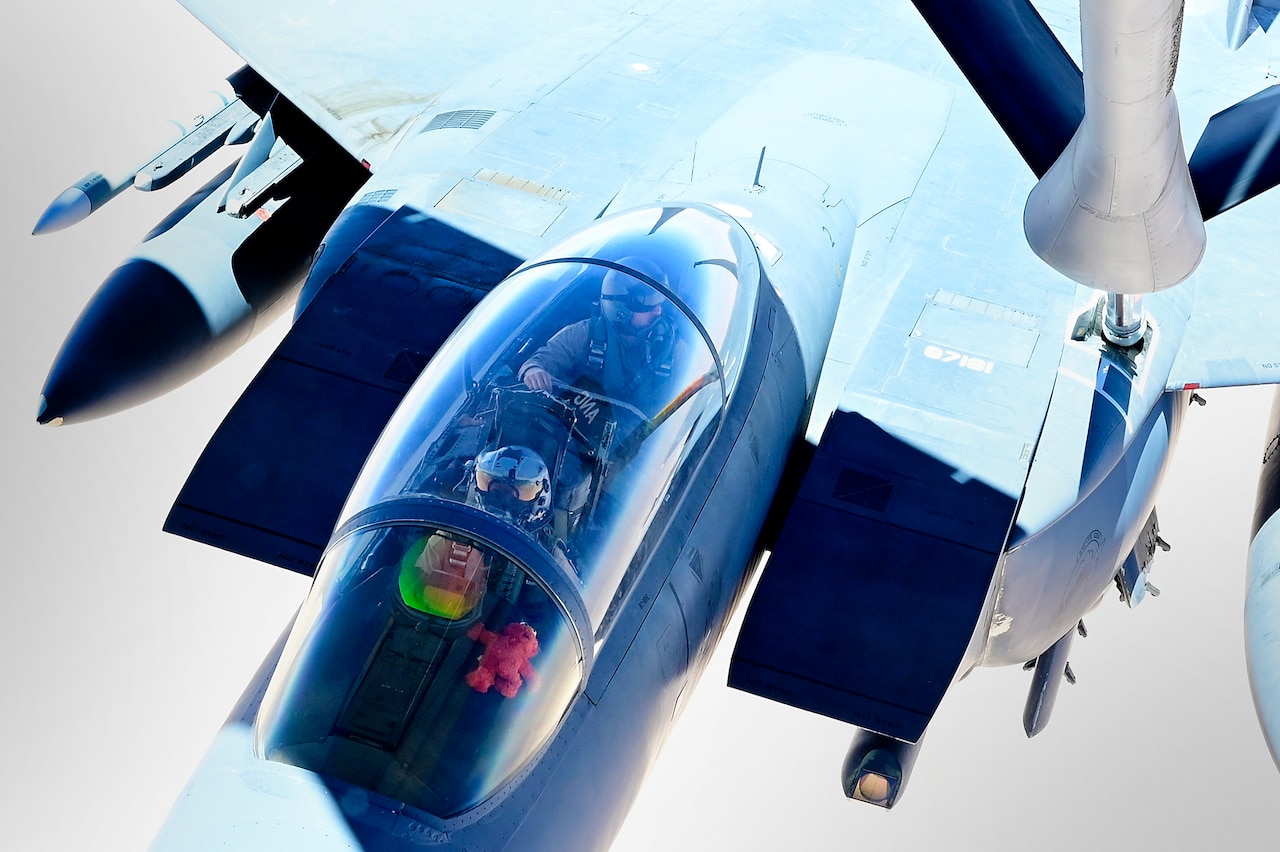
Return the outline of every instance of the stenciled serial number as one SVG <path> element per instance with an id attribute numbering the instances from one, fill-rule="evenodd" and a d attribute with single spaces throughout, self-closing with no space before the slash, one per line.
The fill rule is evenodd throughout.
<path id="1" fill-rule="evenodd" d="M 989 360 L 947 349 L 934 345 L 928 345 L 924 350 L 923 354 L 927 358 L 945 363 L 953 363 L 958 367 L 985 374 L 992 374 L 994 363 Z"/>

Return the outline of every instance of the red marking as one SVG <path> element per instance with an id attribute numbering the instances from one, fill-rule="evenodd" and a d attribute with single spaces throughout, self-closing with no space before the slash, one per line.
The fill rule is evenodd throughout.
<path id="1" fill-rule="evenodd" d="M 362 159 L 361 164 L 366 170 L 371 172 L 372 170 L 371 164 L 368 160 Z"/>
<path id="2" fill-rule="evenodd" d="M 1195 390 L 1201 387 L 1201 383 L 1188 383 L 1183 386 L 1183 390 Z"/>

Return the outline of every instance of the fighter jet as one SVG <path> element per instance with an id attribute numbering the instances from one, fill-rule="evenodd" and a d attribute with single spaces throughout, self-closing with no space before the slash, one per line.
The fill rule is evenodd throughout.
<path id="1" fill-rule="evenodd" d="M 131 261 L 162 266 L 205 229 L 196 224 L 281 217 L 300 207 L 310 222 L 327 216 L 336 188 L 363 184 L 316 245 L 293 329 L 214 437 L 171 512 L 167 527 L 317 578 L 282 651 L 273 656 L 220 737 L 160 839 L 178 847 L 277 843 L 264 827 L 377 847 L 388 843 L 593 848 L 607 843 L 686 693 L 764 551 L 773 552 L 746 618 L 730 677 L 738 687 L 860 726 L 846 763 L 846 793 L 885 807 L 903 789 L 925 729 L 950 685 L 979 665 L 1033 664 L 1027 733 L 1043 729 L 1080 618 L 1114 585 L 1135 605 L 1148 589 L 1149 558 L 1162 541 L 1151 504 L 1192 386 L 1273 381 L 1275 366 L 1249 350 L 1271 317 L 1231 313 L 1231 338 L 1181 282 L 1201 259 L 1201 222 L 1268 187 L 1265 117 L 1221 113 L 1187 170 L 1170 87 L 1184 20 L 1171 6 L 1136 28 L 1087 5 L 1082 88 L 1073 61 L 1029 6 L 995 3 L 973 11 L 969 28 L 928 4 L 918 5 L 1026 159 L 1031 172 L 989 176 L 963 143 L 984 120 L 912 8 L 595 8 L 481 25 L 433 9 L 430 25 L 409 11 L 400 29 L 412 68 L 393 90 L 350 82 L 360 67 L 360 27 L 320 7 L 286 17 L 234 4 L 191 4 L 252 66 L 231 80 L 242 102 L 263 109 L 255 153 L 196 195 Z M 76 405 L 78 341 L 112 337 L 116 308 L 91 307 L 55 367 L 40 418 L 52 423 L 118 407 L 172 383 L 172 349 L 139 371 L 80 356 L 108 378 Z M 197 336 L 199 362 L 257 310 L 231 251 L 211 290 L 164 270 L 208 321 L 212 302 L 250 306 Z M 1021 198 L 1032 174 L 1044 174 L 1025 210 L 1027 238 L 1059 275 L 1025 252 L 994 268 L 990 258 L 1023 240 Z M 1090 66 L 1091 37 L 1149 62 Z M 985 72 L 980 60 L 998 48 L 1026 73 Z M 393 64 L 397 44 L 370 34 L 366 57 Z M 562 354 L 575 332 L 585 358 L 569 378 Z M 314 57 L 342 48 L 356 59 L 340 68 Z M 293 282 L 274 273 L 269 304 Z M 984 33 L 1030 34 L 991 45 Z"/>

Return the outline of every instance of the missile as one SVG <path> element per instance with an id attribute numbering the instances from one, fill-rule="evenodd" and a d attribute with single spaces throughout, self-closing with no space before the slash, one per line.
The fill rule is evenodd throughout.
<path id="1" fill-rule="evenodd" d="M 285 296 L 300 283 L 325 231 L 369 174 L 333 144 L 316 152 L 286 179 L 271 185 L 261 205 L 244 217 L 230 216 L 220 208 L 236 170 L 230 165 L 157 225 L 103 283 L 75 322 L 52 366 L 40 398 L 37 419 L 40 424 L 57 425 L 104 416 L 156 397 L 200 374 L 229 354 L 291 303 Z"/>
<path id="2" fill-rule="evenodd" d="M 845 759 L 842 771 L 842 786 L 847 797 L 888 809 L 893 807 L 905 789 L 922 740 L 914 743 L 906 742 L 865 729 L 857 729 Z"/>
<path id="3" fill-rule="evenodd" d="M 1244 619 L 1247 670 L 1256 713 L 1273 759 L 1280 767 L 1280 390 L 1272 405 L 1258 488 L 1252 538 L 1249 553 Z"/>
<path id="4" fill-rule="evenodd" d="M 186 173 L 223 145 L 241 144 L 253 136 L 253 128 L 260 117 L 239 99 L 229 103 L 214 115 L 198 124 L 179 140 L 137 172 L 133 185 L 137 190 L 148 191 L 164 188 Z"/>
<path id="5" fill-rule="evenodd" d="M 186 122 L 170 121 L 160 123 L 149 149 L 154 152 L 136 167 L 110 172 L 94 171 L 61 192 L 42 213 L 32 231 L 33 235 L 47 234 L 69 227 L 84 219 L 131 186 L 147 191 L 166 187 L 225 144 L 237 144 L 250 138 L 259 116 L 238 98 L 216 91 L 206 93 L 208 102 Z"/>
<path id="6" fill-rule="evenodd" d="M 277 185 L 284 181 L 302 162 L 302 158 L 290 147 L 275 135 L 272 117 L 269 113 L 264 120 L 260 130 L 229 182 L 223 205 L 229 215 L 240 217 L 248 215 L 262 204 Z"/>

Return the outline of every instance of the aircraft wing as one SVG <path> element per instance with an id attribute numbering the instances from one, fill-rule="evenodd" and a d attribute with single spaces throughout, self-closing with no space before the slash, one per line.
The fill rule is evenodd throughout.
<path id="1" fill-rule="evenodd" d="M 536 78 L 552 89 L 592 52 L 579 49 L 583 41 L 615 38 L 637 20 L 624 14 L 635 0 L 612 0 L 568 4 L 506 3 L 496 0 L 451 4 L 430 4 L 385 0 L 357 3 L 325 3 L 314 0 L 283 0 L 266 5 L 240 0 L 180 0 L 182 5 L 358 160 L 375 170 L 428 106 L 434 104 L 447 88 L 454 97 L 466 88 L 458 83 L 499 60 L 523 78 Z M 544 45 L 563 37 L 563 51 L 540 49 L 524 63 L 510 61 L 531 45 Z M 468 33 L 481 33 L 483 38 L 459 37 Z"/>
<path id="2" fill-rule="evenodd" d="M 1277 199 L 1264 191 L 1280 182 L 1280 87 L 1274 85 L 1210 117 L 1191 157 L 1189 165 L 1204 216 L 1224 214 L 1207 225 L 1209 247 L 1200 270 L 1186 285 L 1195 295 L 1183 342 L 1167 383 L 1169 389 L 1224 387 L 1280 383 L 1280 310 L 1272 280 L 1256 273 L 1274 265 L 1274 231 Z M 1231 208 L 1247 200 L 1252 209 L 1249 215 L 1235 216 Z M 1256 208 L 1265 205 L 1272 213 L 1267 215 Z"/>
<path id="3" fill-rule="evenodd" d="M 1280 312 L 1273 280 L 1256 273 L 1273 265 L 1271 226 L 1274 216 L 1234 217 L 1228 212 L 1222 227 L 1231 229 L 1230 239 L 1213 243 L 1215 221 L 1209 225 L 1210 251 L 1199 273 L 1186 286 L 1193 290 L 1194 301 L 1186 331 L 1167 383 L 1169 390 L 1243 386 L 1280 383 Z M 1277 209 L 1276 199 L 1268 198 L 1250 202 Z"/>

